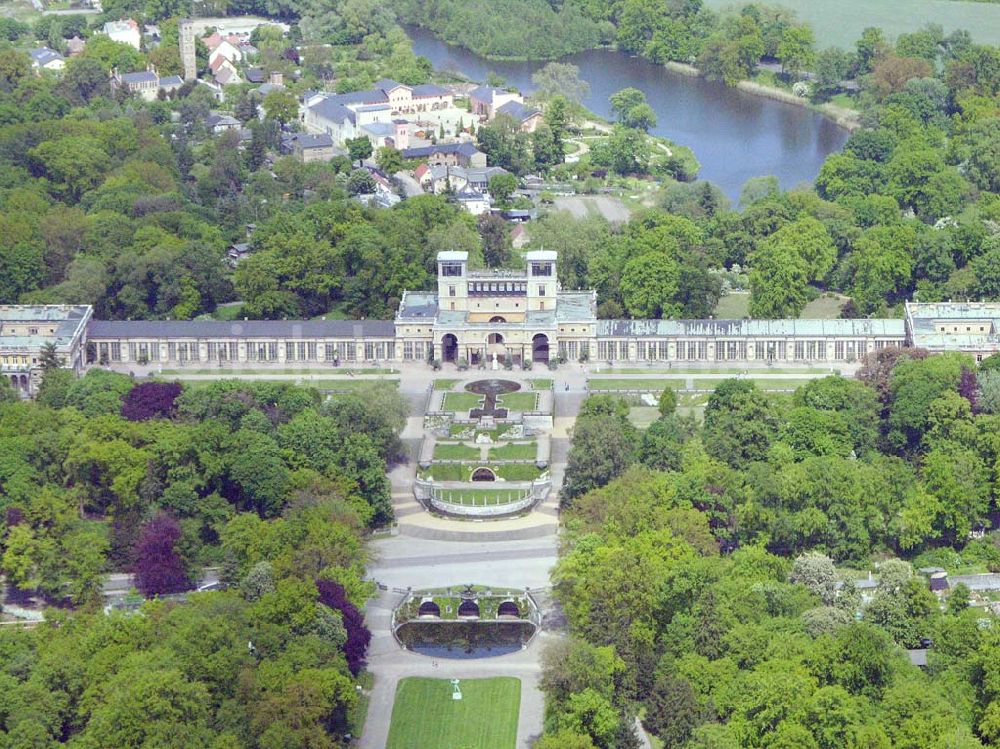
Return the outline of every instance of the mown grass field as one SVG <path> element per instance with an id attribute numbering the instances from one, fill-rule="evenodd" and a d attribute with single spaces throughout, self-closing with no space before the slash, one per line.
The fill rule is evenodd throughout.
<path id="1" fill-rule="evenodd" d="M 491 463 L 468 462 L 466 463 L 433 463 L 429 469 L 420 471 L 420 477 L 425 479 L 431 477 L 436 481 L 471 481 L 472 474 L 478 467 L 488 467 L 501 479 L 508 481 L 532 481 L 538 478 L 542 472 L 534 463 L 507 463 L 498 465 Z M 488 496 L 492 497 L 497 491 L 501 492 L 503 500 L 507 501 L 507 493 L 514 490 L 506 489 L 492 490 Z M 445 490 L 458 492 L 459 490 Z"/>
<path id="2" fill-rule="evenodd" d="M 715 318 L 721 320 L 728 320 L 741 319 L 748 316 L 749 296 L 749 292 L 732 292 L 720 298 L 714 311 Z"/>
<path id="3" fill-rule="evenodd" d="M 800 20 L 807 21 L 813 27 L 818 47 L 835 46 L 851 49 L 865 27 L 874 26 L 880 27 L 893 39 L 901 33 L 912 32 L 929 23 L 941 23 L 946 33 L 955 29 L 967 29 L 976 42 L 1000 45 L 1000 4 L 954 0 L 835 0 L 782 0 L 777 4 L 795 10 Z M 706 0 L 706 5 L 716 10 L 741 5 L 731 0 Z"/>
<path id="4" fill-rule="evenodd" d="M 536 443 L 532 442 L 530 443 L 513 443 L 497 447 L 491 447 L 489 451 L 490 460 L 532 460 L 536 457 L 537 451 Z"/>
<path id="5" fill-rule="evenodd" d="M 499 396 L 498 401 L 498 405 L 503 408 L 513 411 L 532 411 L 536 409 L 538 398 L 537 394 L 533 392 L 514 392 Z"/>
<path id="6" fill-rule="evenodd" d="M 464 392 L 449 392 L 445 394 L 442 408 L 444 411 L 459 412 L 466 412 L 480 406 L 484 400 L 483 396 L 474 393 Z"/>
<path id="7" fill-rule="evenodd" d="M 251 382 L 260 383 L 283 384 L 292 384 L 304 387 L 312 387 L 322 391 L 341 392 L 358 390 L 376 384 L 397 388 L 400 380 L 396 379 L 363 380 L 359 379 L 320 379 L 294 378 L 272 379 L 257 377 Z M 188 387 L 196 388 L 209 386 L 215 382 L 228 379 L 240 379 L 232 376 L 209 379 L 190 379 L 179 375 L 163 379 L 175 380 L 183 383 Z"/>
<path id="8" fill-rule="evenodd" d="M 591 391 L 638 392 L 661 393 L 667 386 L 677 390 L 713 390 L 726 379 L 731 379 L 724 376 L 718 377 L 699 377 L 666 379 L 654 378 L 591 378 L 587 383 Z M 808 376 L 789 378 L 743 377 L 761 389 L 775 391 L 793 390 L 809 382 L 813 378 Z M 817 373 L 817 376 L 824 376 L 829 373 Z"/>
<path id="9" fill-rule="evenodd" d="M 512 677 L 466 680 L 461 681 L 462 700 L 452 700 L 453 687 L 448 680 L 411 677 L 402 680 L 398 683 L 386 749 L 514 749 L 516 744 L 521 685 L 520 680 Z"/>
<path id="10" fill-rule="evenodd" d="M 437 443 L 434 447 L 434 460 L 441 460 L 478 461 L 480 454 L 480 449 L 460 444 Z"/>

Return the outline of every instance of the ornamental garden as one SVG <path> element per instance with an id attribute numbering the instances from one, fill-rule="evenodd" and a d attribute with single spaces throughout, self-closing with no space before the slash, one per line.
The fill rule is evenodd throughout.
<path id="1" fill-rule="evenodd" d="M 436 380 L 430 393 L 424 423 L 425 435 L 421 449 L 418 474 L 414 484 L 416 496 L 430 511 L 456 517 L 497 518 L 528 511 L 550 491 L 549 462 L 553 396 L 551 379 L 538 379 L 519 382 L 504 379 L 488 378 L 465 383 L 455 380 Z"/>

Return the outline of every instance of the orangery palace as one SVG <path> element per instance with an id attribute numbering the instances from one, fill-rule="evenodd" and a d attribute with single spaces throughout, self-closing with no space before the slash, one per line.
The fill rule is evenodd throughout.
<path id="1" fill-rule="evenodd" d="M 934 351 L 959 350 L 981 358 L 1000 349 L 1000 303 L 907 303 L 903 319 L 658 320 L 598 319 L 595 291 L 562 290 L 557 280 L 555 251 L 529 251 L 522 270 L 471 270 L 466 252 L 439 252 L 436 291 L 405 291 L 394 320 L 111 321 L 94 319 L 89 305 L 0 305 L 0 367 L 17 391 L 30 397 L 38 386 L 42 348 L 53 345 L 64 365 L 79 373 L 92 364 L 119 367 L 254 364 L 351 366 L 364 362 L 390 363 L 436 361 L 474 366 L 502 362 L 592 361 L 606 363 L 684 362 L 689 363 L 756 362 L 846 363 L 889 346 L 915 345 Z"/>

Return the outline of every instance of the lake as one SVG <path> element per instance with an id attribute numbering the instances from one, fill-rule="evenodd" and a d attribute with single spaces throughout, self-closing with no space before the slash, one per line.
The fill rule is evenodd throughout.
<path id="1" fill-rule="evenodd" d="M 827 155 L 841 149 L 849 134 L 826 118 L 808 109 L 749 94 L 699 77 L 683 75 L 646 61 L 612 50 L 589 50 L 562 59 L 580 67 L 580 76 L 590 84 L 590 91 L 583 103 L 589 110 L 611 120 L 608 96 L 629 85 L 643 91 L 657 115 L 658 125 L 651 132 L 692 148 L 702 167 L 698 177 L 717 183 L 734 202 L 744 181 L 754 176 L 776 175 L 784 189 L 813 181 Z M 535 89 L 530 76 L 546 63 L 486 60 L 467 50 L 443 42 L 424 29 L 407 27 L 416 54 L 427 57 L 438 70 L 459 72 L 473 80 L 484 81 L 488 72 L 495 72 L 526 94 Z"/>

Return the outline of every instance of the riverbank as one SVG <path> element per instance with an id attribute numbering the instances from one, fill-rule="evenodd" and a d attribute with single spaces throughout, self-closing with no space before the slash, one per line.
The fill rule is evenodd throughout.
<path id="1" fill-rule="evenodd" d="M 823 104 L 817 105 L 784 89 L 750 80 L 743 80 L 738 83 L 736 88 L 747 93 L 806 108 L 821 114 L 832 121 L 840 127 L 850 132 L 860 129 L 861 125 L 859 112 L 827 102 Z M 703 77 L 703 72 L 693 65 L 673 61 L 669 61 L 663 66 L 672 72 L 693 77 Z"/>
<path id="2" fill-rule="evenodd" d="M 736 88 L 751 94 L 765 97 L 793 105 L 805 107 L 817 112 L 832 120 L 835 124 L 851 132 L 860 129 L 861 125 L 859 112 L 832 104 L 828 102 L 820 105 L 815 104 L 786 90 L 749 80 L 743 80 L 738 83 Z"/>

